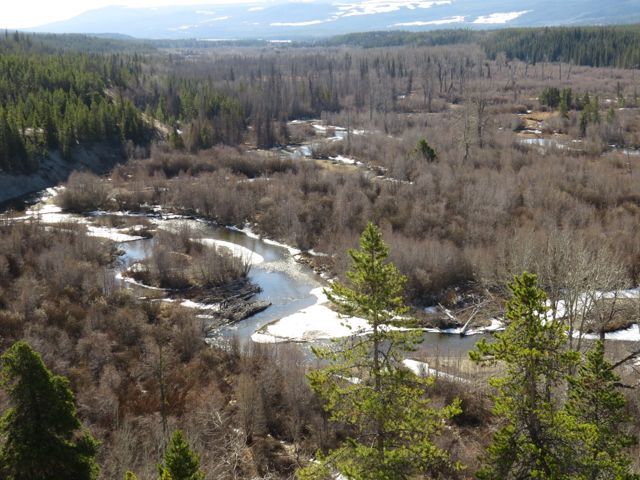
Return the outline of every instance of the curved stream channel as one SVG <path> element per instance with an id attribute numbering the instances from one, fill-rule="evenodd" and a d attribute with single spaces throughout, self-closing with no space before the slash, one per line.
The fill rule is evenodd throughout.
<path id="1" fill-rule="evenodd" d="M 218 328 L 211 339 L 215 343 L 223 342 L 235 336 L 241 341 L 250 341 L 252 334 L 264 326 L 300 311 L 317 303 L 318 297 L 311 291 L 327 285 L 326 281 L 305 264 L 297 262 L 289 250 L 272 242 L 196 219 L 176 219 L 174 215 L 146 217 L 159 228 L 176 229 L 180 222 L 187 222 L 198 237 L 232 243 L 245 248 L 264 258 L 264 262 L 252 265 L 248 278 L 262 290 L 254 299 L 270 301 L 272 305 L 265 310 L 235 324 Z M 10 209 L 20 210 L 32 206 L 31 216 L 37 215 L 36 210 L 43 208 L 41 218 L 44 223 L 54 223 L 62 221 L 76 221 L 91 225 L 96 218 L 90 215 L 82 216 L 61 213 L 51 203 L 51 198 L 56 195 L 56 189 L 48 189 L 43 192 L 0 204 L 0 213 Z M 420 347 L 429 356 L 466 356 L 482 335 L 463 336 L 443 333 L 425 333 L 424 341 Z M 115 269 L 114 274 L 120 274 L 132 264 L 150 255 L 154 242 L 153 238 L 118 242 L 117 234 L 114 239 L 123 254 Z M 285 148 L 279 153 L 296 158 L 312 158 L 313 142 Z M 348 132 L 342 127 L 330 127 L 334 136 L 330 138 L 322 138 L 318 141 L 330 142 L 343 140 Z M 140 296 L 145 296 L 150 291 L 143 287 L 120 281 L 123 286 L 135 289 Z M 327 127 L 322 127 L 317 120 L 297 123 L 307 123 L 322 134 L 327 133 Z M 360 164 L 354 160 L 338 156 L 330 160 L 339 163 Z M 120 212 L 112 215 L 136 217 L 141 215 Z M 353 131 L 353 135 L 363 135 L 365 131 Z"/>
<path id="2" fill-rule="evenodd" d="M 254 299 L 270 301 L 271 305 L 265 310 L 237 323 L 220 327 L 210 333 L 209 339 L 214 343 L 224 343 L 235 336 L 242 342 L 251 341 L 251 336 L 264 326 L 318 303 L 317 292 L 320 287 L 326 286 L 327 282 L 307 265 L 297 262 L 288 248 L 243 232 L 223 227 L 198 219 L 179 218 L 175 215 L 150 215 L 144 217 L 152 222 L 158 229 L 177 230 L 185 221 L 198 238 L 227 242 L 243 247 L 263 258 L 263 262 L 252 265 L 248 278 L 262 290 Z M 131 265 L 151 255 L 155 239 L 151 238 L 123 241 L 119 241 L 117 229 L 112 229 L 117 246 L 123 253 L 112 272 L 121 286 L 134 289 L 139 296 L 147 296 L 150 291 L 145 287 L 121 280 L 120 275 Z M 424 341 L 418 348 L 430 357 L 436 356 L 451 357 L 465 356 L 483 335 L 463 336 L 441 333 L 424 333 Z M 25 206 L 33 205 L 26 215 L 13 216 L 14 222 L 38 216 L 43 223 L 53 223 L 73 221 L 87 224 L 88 228 L 94 228 L 95 215 L 80 216 L 61 212 L 51 204 L 51 197 L 56 194 L 53 188 L 39 197 L 44 200 L 34 205 L 36 197 L 30 197 Z M 135 219 L 142 215 L 120 212 L 109 215 L 125 216 Z M 326 343 L 328 340 L 316 340 L 315 343 Z M 152 296 L 157 297 L 157 289 Z"/>
<path id="3" fill-rule="evenodd" d="M 271 301 L 272 305 L 265 310 L 235 324 L 222 327 L 214 334 L 214 340 L 227 340 L 234 336 L 243 341 L 249 341 L 252 334 L 263 326 L 299 311 L 316 303 L 317 298 L 311 293 L 312 290 L 326 285 L 325 281 L 309 267 L 296 261 L 287 248 L 271 244 L 261 239 L 251 237 L 243 233 L 197 220 L 164 220 L 154 219 L 160 228 L 175 228 L 179 222 L 188 222 L 190 227 L 202 237 L 234 243 L 250 250 L 264 258 L 264 262 L 252 266 L 249 275 L 250 280 L 262 289 L 255 299 Z M 456 356 L 465 355 L 479 339 L 479 335 L 462 337 L 448 334 L 426 333 L 424 342 L 419 349 L 428 351 L 428 355 Z M 128 265 L 148 256 L 153 245 L 154 239 L 144 239 L 118 243 L 119 248 L 124 250 L 122 271 Z M 134 288 L 139 288 L 134 285 L 126 284 Z"/>

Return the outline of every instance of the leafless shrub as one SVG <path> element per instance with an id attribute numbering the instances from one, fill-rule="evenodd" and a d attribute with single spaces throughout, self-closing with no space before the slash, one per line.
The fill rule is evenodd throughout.
<path id="1" fill-rule="evenodd" d="M 59 204 L 63 209 L 71 211 L 84 212 L 90 211 L 106 207 L 109 196 L 109 189 L 107 184 L 94 174 L 86 172 L 73 172 L 70 176 L 66 184 L 66 188 L 58 195 L 57 200 Z"/>

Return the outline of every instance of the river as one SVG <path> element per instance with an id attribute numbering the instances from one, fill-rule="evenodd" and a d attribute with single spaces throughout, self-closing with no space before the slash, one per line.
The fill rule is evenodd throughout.
<path id="1" fill-rule="evenodd" d="M 252 266 L 249 276 L 250 280 L 261 288 L 262 292 L 257 295 L 256 300 L 267 300 L 273 304 L 265 310 L 236 324 L 220 328 L 215 334 L 214 340 L 227 340 L 235 336 L 242 341 L 249 341 L 252 334 L 267 324 L 282 319 L 316 303 L 318 298 L 311 291 L 328 284 L 323 278 L 306 265 L 296 261 L 289 249 L 249 235 L 245 233 L 197 220 L 163 220 L 156 217 L 153 221 L 161 228 L 175 229 L 179 222 L 187 222 L 193 231 L 203 238 L 219 240 L 244 247 L 264 258 L 264 262 Z M 426 333 L 420 349 L 427 350 L 429 355 L 456 356 L 465 355 L 482 336 L 464 336 L 436 333 Z M 142 239 L 117 244 L 124 253 L 122 267 L 149 256 L 154 239 Z"/>
<path id="2" fill-rule="evenodd" d="M 290 249 L 253 235 L 237 231 L 200 220 L 188 219 L 178 220 L 169 216 L 156 215 L 148 218 L 159 228 L 175 228 L 178 221 L 187 221 L 199 237 L 227 242 L 246 248 L 264 259 L 262 263 L 254 264 L 249 274 L 250 280 L 262 289 L 255 299 L 272 302 L 269 308 L 234 325 L 222 327 L 216 333 L 213 341 L 224 341 L 236 335 L 241 341 L 249 341 L 256 331 L 269 324 L 318 304 L 318 293 L 328 282 L 306 265 L 296 261 Z M 324 125 L 318 120 L 303 121 L 292 121 L 289 125 L 303 124 L 314 129 L 321 136 L 312 141 L 283 148 L 280 153 L 295 158 L 313 158 L 314 147 L 319 143 L 341 141 L 347 137 L 346 128 Z M 474 346 L 480 335 L 468 336 L 440 333 L 425 333 L 422 349 L 427 349 L 430 356 L 436 353 L 446 356 L 456 356 L 463 355 Z M 117 242 L 120 250 L 124 253 L 114 273 L 119 275 L 131 264 L 141 260 L 150 254 L 154 242 L 152 238 Z M 25 208 L 31 206 L 37 208 L 44 200 L 51 208 L 52 196 L 56 194 L 53 188 L 39 194 L 35 194 L 0 205 L 0 213 L 9 209 L 21 210 L 21 203 Z M 56 215 L 90 224 L 96 219 L 90 215 L 79 217 L 55 213 L 45 215 L 43 221 L 55 221 Z M 338 163 L 361 164 L 354 160 L 338 156 L 331 160 Z M 121 282 L 122 285 L 140 290 L 140 295 L 144 296 L 144 289 L 126 282 Z M 365 135 L 367 131 L 353 130 L 352 135 Z M 118 216 L 128 215 L 119 211 Z M 320 321 L 322 312 L 320 308 Z"/>

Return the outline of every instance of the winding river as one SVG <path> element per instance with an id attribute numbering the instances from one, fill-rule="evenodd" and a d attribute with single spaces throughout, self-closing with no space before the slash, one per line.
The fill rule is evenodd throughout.
<path id="1" fill-rule="evenodd" d="M 264 258 L 264 262 L 252 266 L 249 276 L 250 280 L 261 287 L 262 291 L 257 295 L 256 299 L 269 301 L 273 304 L 267 309 L 236 324 L 223 327 L 215 333 L 214 341 L 227 340 L 234 336 L 243 341 L 251 340 L 251 335 L 265 325 L 293 314 L 316 303 L 317 297 L 312 294 L 312 290 L 326 285 L 326 281 L 306 265 L 298 262 L 286 247 L 280 246 L 244 233 L 197 220 L 171 220 L 153 219 L 159 228 L 175 228 L 179 222 L 187 222 L 194 232 L 203 238 L 218 240 L 235 244 L 250 250 Z M 480 336 L 464 336 L 435 333 L 426 333 L 420 349 L 427 350 L 429 355 L 454 356 L 463 355 L 474 347 Z M 122 268 L 149 255 L 153 244 L 153 238 L 118 243 L 119 248 L 124 251 Z"/>
<path id="2" fill-rule="evenodd" d="M 265 261 L 253 265 L 249 274 L 250 280 L 262 289 L 255 299 L 271 301 L 271 307 L 236 324 L 219 328 L 210 340 L 215 343 L 224 342 L 235 336 L 241 341 L 250 341 L 252 335 L 266 325 L 297 313 L 318 303 L 318 293 L 328 282 L 306 265 L 296 261 L 289 248 L 247 233 L 223 227 L 198 219 L 177 218 L 173 215 L 159 215 L 147 216 L 158 228 L 174 229 L 186 221 L 199 238 L 227 242 L 244 248 L 262 257 Z M 96 218 L 91 215 L 81 216 L 65 214 L 56 210 L 51 202 L 56 189 L 49 189 L 43 192 L 0 204 L 0 214 L 10 209 L 20 211 L 29 208 L 33 211 L 42 208 L 49 213 L 42 216 L 44 223 L 69 220 L 85 223 L 95 230 L 105 230 L 90 226 Z M 466 352 L 472 349 L 481 336 L 477 335 L 469 336 L 431 332 L 424 335 L 424 341 L 420 348 L 430 356 L 466 356 Z M 118 241 L 123 235 L 117 233 L 113 238 L 123 254 L 114 271 L 116 277 L 132 264 L 149 256 L 155 239 L 151 238 Z M 283 153 L 295 157 L 312 157 L 312 145 L 303 144 L 283 150 Z M 332 127 L 335 136 L 322 141 L 338 141 L 344 139 L 346 131 L 339 127 Z M 145 295 L 143 287 L 120 281 L 120 285 L 136 289 L 141 296 Z M 140 215 L 119 212 L 114 215 L 136 217 Z M 308 122 L 323 133 L 322 128 L 316 122 Z M 336 162 L 346 162 L 339 155 Z M 327 340 L 314 340 L 315 344 Z M 348 158 L 346 163 L 356 163 Z M 22 219 L 29 217 L 18 213 Z M 363 134 L 358 131 L 353 134 Z"/>
<path id="3" fill-rule="evenodd" d="M 244 232 L 223 227 L 198 219 L 176 218 L 178 216 L 158 214 L 146 217 L 158 228 L 174 229 L 186 221 L 199 238 L 230 243 L 255 253 L 264 260 L 253 265 L 249 274 L 250 280 L 262 289 L 255 299 L 271 301 L 271 306 L 265 310 L 233 325 L 221 327 L 213 333 L 212 343 L 225 342 L 235 336 L 242 342 L 250 341 L 253 334 L 267 325 L 305 310 L 318 303 L 318 293 L 328 282 L 306 265 L 297 261 L 289 248 Z M 480 338 L 489 334 L 461 336 L 456 334 L 429 332 L 424 334 L 424 341 L 420 347 L 427 356 L 455 357 L 466 356 Z M 121 233 L 112 237 L 123 254 L 115 269 L 116 277 L 132 264 L 150 255 L 154 242 L 153 238 L 121 240 Z M 37 209 L 43 206 L 62 218 L 76 220 L 90 225 L 96 217 L 90 215 L 79 217 L 56 212 L 51 203 L 51 196 L 56 194 L 52 188 L 47 191 L 0 204 L 0 213 L 10 209 L 19 210 L 32 206 Z M 283 149 L 282 153 L 297 158 L 312 158 L 312 144 L 304 144 Z M 335 130 L 334 137 L 326 138 L 321 141 L 338 141 L 345 138 L 346 131 L 339 127 L 330 127 Z M 306 122 L 321 133 L 326 133 L 326 127 L 320 126 L 318 121 Z M 121 282 L 125 287 L 137 289 L 143 297 L 145 288 L 126 282 Z M 356 164 L 355 160 L 338 157 L 333 161 Z M 136 217 L 140 215 L 121 212 L 114 215 Z M 544 142 L 536 138 L 528 142 L 537 146 Z M 314 340 L 315 344 L 327 340 Z M 364 134 L 360 130 L 353 134 Z"/>

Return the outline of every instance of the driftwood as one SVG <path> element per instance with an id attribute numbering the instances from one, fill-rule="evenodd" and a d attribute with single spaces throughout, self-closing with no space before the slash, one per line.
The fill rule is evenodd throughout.
<path id="1" fill-rule="evenodd" d="M 238 300 L 215 314 L 216 317 L 220 317 L 223 322 L 227 324 L 236 323 L 264 310 L 270 306 L 271 306 L 271 302 L 262 300 L 263 301 L 255 301 L 249 302 L 242 300 Z"/>
<path id="2" fill-rule="evenodd" d="M 198 302 L 211 305 L 218 305 L 218 309 L 208 313 L 210 319 L 207 329 L 210 332 L 221 326 L 236 323 L 264 310 L 271 306 L 271 302 L 263 300 L 251 301 L 253 297 L 261 291 L 260 287 L 245 277 L 213 288 L 194 288 L 172 293 L 179 298 L 186 298 Z"/>
<path id="3" fill-rule="evenodd" d="M 271 306 L 271 302 L 262 300 L 263 301 L 246 302 L 248 301 L 239 300 L 225 308 L 212 314 L 205 327 L 207 337 L 214 333 L 219 328 L 223 326 L 239 322 L 253 315 L 262 311 Z"/>
<path id="4" fill-rule="evenodd" d="M 247 278 L 242 278 L 217 287 L 208 289 L 197 296 L 198 300 L 204 303 L 219 303 L 222 310 L 228 305 L 233 304 L 239 301 L 247 301 L 261 291 L 260 287 L 252 283 Z"/>
<path id="5" fill-rule="evenodd" d="M 262 311 L 271 306 L 271 302 L 264 300 L 251 301 L 251 299 L 262 290 L 258 285 L 254 284 L 246 278 L 242 278 L 220 286 L 196 292 L 192 291 L 190 297 L 196 301 L 208 304 L 219 304 L 219 309 L 211 313 L 211 320 L 207 329 L 210 332 L 222 326 L 239 322 L 253 315 Z"/>

